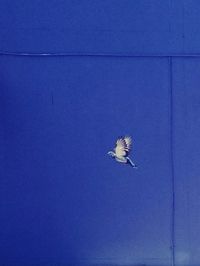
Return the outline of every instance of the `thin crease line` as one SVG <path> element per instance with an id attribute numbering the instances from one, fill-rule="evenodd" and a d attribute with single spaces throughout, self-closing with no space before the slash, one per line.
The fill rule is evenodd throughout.
<path id="1" fill-rule="evenodd" d="M 182 58 L 189 57 L 187 58 L 194 57 L 200 57 L 200 53 L 193 54 L 187 53 L 189 54 L 185 54 L 179 53 L 175 54 L 171 53 L 167 54 L 146 54 L 134 53 L 136 54 L 128 53 L 101 53 L 77 52 L 65 52 L 61 53 L 57 52 L 53 53 L 41 53 L 21 52 L 14 52 L 4 51 L 0 51 L 0 55 L 5 56 L 14 56 L 33 57 L 55 57 L 64 56 L 62 57 L 78 56 L 101 57 L 134 57 L 144 57 L 149 58 L 147 57 L 153 58 L 151 57 L 160 58 L 167 58 L 180 57 L 178 58 L 184 57 Z"/>
<path id="2" fill-rule="evenodd" d="M 172 57 L 169 57 L 169 61 L 170 87 L 170 150 L 171 170 L 171 191 L 172 195 L 171 202 L 171 250 L 172 266 L 175 266 L 175 177 L 174 158 L 174 147 L 173 143 L 174 139 L 173 128 L 174 123 L 173 110 L 173 65 L 173 61 Z"/>

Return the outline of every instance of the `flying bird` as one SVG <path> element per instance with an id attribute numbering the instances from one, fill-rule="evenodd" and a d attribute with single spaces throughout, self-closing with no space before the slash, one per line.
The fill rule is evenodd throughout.
<path id="1" fill-rule="evenodd" d="M 124 136 L 126 137 L 121 137 L 117 140 L 116 145 L 113 151 L 109 151 L 108 154 L 109 155 L 118 162 L 131 165 L 133 168 L 137 168 L 137 165 L 133 163 L 133 162 L 128 156 L 131 150 L 132 142 L 132 140 L 130 136 Z"/>

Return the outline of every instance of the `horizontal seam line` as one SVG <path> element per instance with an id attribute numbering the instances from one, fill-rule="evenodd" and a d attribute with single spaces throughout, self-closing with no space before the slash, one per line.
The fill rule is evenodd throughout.
<path id="1" fill-rule="evenodd" d="M 99 56 L 106 57 L 200 57 L 200 54 L 141 54 L 121 53 L 91 53 L 83 52 L 77 53 L 79 52 L 73 53 L 68 52 L 64 53 L 40 53 L 20 52 L 14 52 L 0 51 L 0 55 L 15 56 L 20 56 L 41 57 L 47 57 L 66 56 L 91 56 L 101 57 Z"/>

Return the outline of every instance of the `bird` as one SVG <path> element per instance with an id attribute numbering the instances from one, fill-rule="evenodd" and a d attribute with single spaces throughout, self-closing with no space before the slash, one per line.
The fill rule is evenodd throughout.
<path id="1" fill-rule="evenodd" d="M 122 137 L 119 137 L 116 142 L 116 145 L 113 151 L 109 151 L 108 154 L 110 156 L 117 161 L 117 162 L 126 164 L 132 166 L 133 168 L 137 168 L 137 166 L 128 156 L 131 150 L 132 142 L 132 140 L 130 136 L 126 136 Z"/>

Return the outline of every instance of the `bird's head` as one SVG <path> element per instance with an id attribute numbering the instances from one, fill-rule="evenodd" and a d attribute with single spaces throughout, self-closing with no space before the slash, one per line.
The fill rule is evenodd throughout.
<path id="1" fill-rule="evenodd" d="M 112 157 L 115 157 L 115 153 L 113 151 L 109 151 L 107 154 Z"/>

